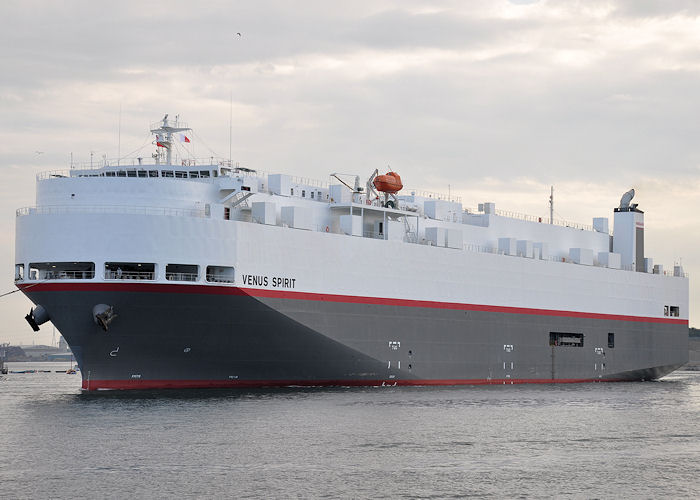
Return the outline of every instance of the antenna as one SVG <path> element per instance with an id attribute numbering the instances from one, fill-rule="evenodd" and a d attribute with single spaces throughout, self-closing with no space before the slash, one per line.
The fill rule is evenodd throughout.
<path id="1" fill-rule="evenodd" d="M 230 92 L 230 106 L 229 127 L 229 166 L 233 165 L 232 164 L 232 89 Z"/>
<path id="2" fill-rule="evenodd" d="M 554 201 L 553 190 L 553 186 L 551 186 L 550 196 L 549 200 L 550 210 L 550 224 L 553 224 Z"/>
<path id="3" fill-rule="evenodd" d="M 118 146 L 117 165 L 121 164 L 120 163 L 120 159 L 121 155 L 120 156 L 121 142 L 121 124 L 122 106 L 120 101 L 119 111 L 118 128 Z"/>

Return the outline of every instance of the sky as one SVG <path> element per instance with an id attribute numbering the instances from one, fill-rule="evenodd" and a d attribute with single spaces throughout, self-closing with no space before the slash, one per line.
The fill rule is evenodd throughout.
<path id="1" fill-rule="evenodd" d="M 697 140 L 700 111 L 700 2 L 687 0 L 553 1 L 510 0 L 440 1 L 165 1 L 3 1 L 0 37 L 0 231 L 0 294 L 13 290 L 15 209 L 35 205 L 35 174 L 69 167 L 71 154 L 76 161 L 123 156 L 148 144 L 140 153 L 149 157 L 148 127 L 167 113 L 178 115 L 194 129 L 193 154 L 228 158 L 230 140 L 233 160 L 246 167 L 325 180 L 332 171 L 351 172 L 366 177 L 376 168 L 397 170 L 407 187 L 461 195 L 465 208 L 490 200 L 501 209 L 546 216 L 550 186 L 555 186 L 555 217 L 588 224 L 597 216 L 610 216 L 624 192 L 634 187 L 639 208 L 645 211 L 646 254 L 668 269 L 680 261 L 690 276 L 690 326 L 700 326 L 700 230 L 700 147 Z M 19 292 L 0 298 L 0 341 L 24 344 L 51 342 L 51 327 L 34 334 L 22 318 L 32 306 Z"/>

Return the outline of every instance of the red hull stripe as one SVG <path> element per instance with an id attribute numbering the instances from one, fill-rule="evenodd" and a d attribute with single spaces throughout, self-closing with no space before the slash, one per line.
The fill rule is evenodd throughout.
<path id="1" fill-rule="evenodd" d="M 391 298 L 327 294 L 248 288 L 229 286 L 122 282 L 110 283 L 71 283 L 55 283 L 21 284 L 17 286 L 24 291 L 29 290 L 37 292 L 86 291 L 98 291 L 199 294 L 249 296 L 263 298 L 301 300 L 361 304 L 368 304 L 424 308 L 490 312 L 577 318 L 581 318 L 688 325 L 688 319 L 663 318 L 558 310 L 487 305 Z"/>
<path id="2" fill-rule="evenodd" d="M 131 379 L 127 380 L 83 380 L 82 388 L 86 390 L 136 390 L 169 389 L 224 388 L 262 388 L 285 387 L 345 387 L 368 386 L 372 387 L 385 386 L 445 386 L 480 385 L 542 384 L 565 383 L 622 382 L 622 379 L 488 379 L 442 379 L 420 380 L 268 380 L 152 380 Z"/>

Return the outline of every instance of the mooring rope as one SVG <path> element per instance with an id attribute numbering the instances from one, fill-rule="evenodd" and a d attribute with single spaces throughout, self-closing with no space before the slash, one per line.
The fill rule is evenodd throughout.
<path id="1" fill-rule="evenodd" d="M 39 282 L 25 286 L 21 289 L 20 288 L 1 294 L 0 293 L 0 298 L 4 297 L 23 290 L 45 283 L 51 280 L 44 280 Z"/>

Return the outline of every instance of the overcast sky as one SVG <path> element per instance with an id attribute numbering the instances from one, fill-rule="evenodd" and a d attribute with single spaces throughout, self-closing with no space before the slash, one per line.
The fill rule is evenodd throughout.
<path id="1" fill-rule="evenodd" d="M 589 224 L 593 216 L 611 216 L 622 194 L 633 186 L 637 192 L 635 200 L 646 213 L 646 253 L 668 269 L 680 259 L 691 276 L 691 325 L 698 325 L 700 288 L 700 146 L 697 139 L 700 107 L 700 0 L 559 1 L 495 0 L 441 2 L 395 1 L 107 2 L 3 1 L 0 37 L 0 170 L 0 227 L 4 236 L 0 250 L 0 293 L 13 289 L 15 209 L 34 204 L 35 173 L 68 167 L 71 153 L 77 161 L 118 156 L 120 107 L 122 155 L 137 149 L 147 142 L 149 125 L 167 113 L 180 115 L 196 132 L 192 146 L 197 156 L 228 156 L 230 98 L 233 110 L 233 159 L 247 167 L 326 180 L 331 171 L 356 172 L 363 176 L 389 165 L 401 174 L 405 186 L 461 194 L 465 208 L 490 200 L 503 209 L 545 216 L 550 184 L 555 186 L 555 209 L 559 217 Z M 23 319 L 32 304 L 18 293 L 0 299 L 0 340 L 21 344 L 50 342 L 51 328 L 34 335 Z"/>

